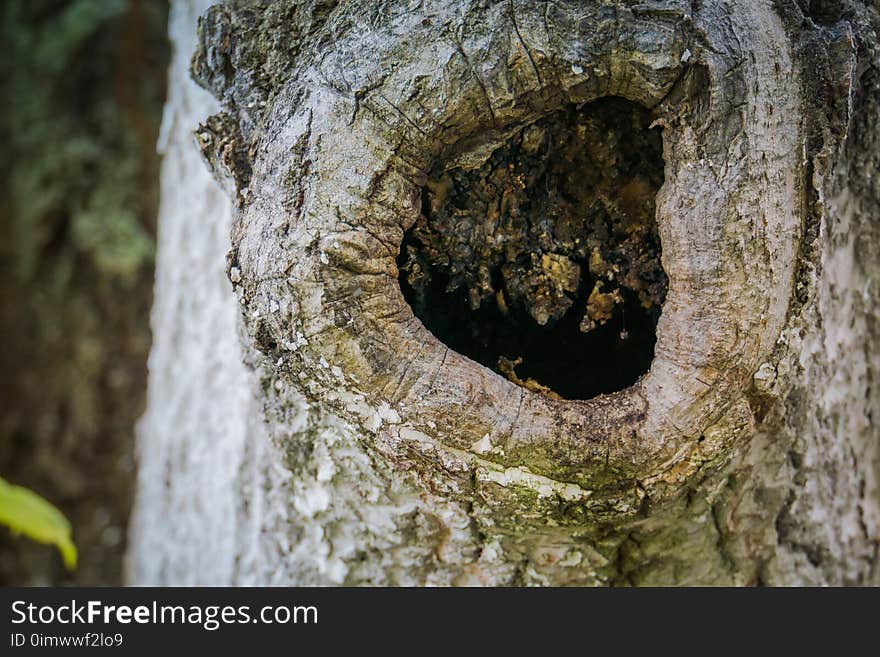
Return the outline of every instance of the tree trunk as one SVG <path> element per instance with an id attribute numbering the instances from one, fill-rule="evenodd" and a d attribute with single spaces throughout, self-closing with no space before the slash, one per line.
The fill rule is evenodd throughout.
<path id="1" fill-rule="evenodd" d="M 140 432 L 140 481 L 130 556 L 130 580 L 142 584 L 610 585 L 631 584 L 880 584 L 880 435 L 872 417 L 880 407 L 878 298 L 880 290 L 880 59 L 877 6 L 857 0 L 545 3 L 540 1 L 232 2 L 210 8 L 178 1 L 170 25 L 176 49 L 166 112 L 159 251 L 149 407 Z M 231 202 L 206 175 L 190 136 L 198 121 L 197 144 Z M 186 79 L 193 49 L 192 74 L 219 104 Z"/>

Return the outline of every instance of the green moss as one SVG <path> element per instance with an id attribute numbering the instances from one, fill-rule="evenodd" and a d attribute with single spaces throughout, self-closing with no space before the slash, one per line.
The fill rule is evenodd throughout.
<path id="1" fill-rule="evenodd" d="M 121 75 L 130 48 L 150 46 L 134 42 L 124 33 L 127 22 L 145 18 L 158 32 L 165 20 L 161 3 L 139 3 L 134 0 L 79 0 L 63 3 L 31 3 L 24 0 L 11 0 L 3 4 L 1 35 L 11 54 L 1 72 L 5 97 L 11 100 L 3 117 L 7 153 L 12 156 L 3 164 L 10 191 L 8 202 L 13 241 L 7 247 L 20 280 L 32 279 L 42 258 L 71 245 L 102 273 L 131 281 L 136 270 L 152 260 L 154 249 L 151 229 L 157 204 L 155 186 L 144 182 L 155 177 L 156 158 L 154 137 L 147 141 L 145 135 L 153 135 L 162 100 L 163 78 L 155 75 L 128 79 Z M 164 57 L 154 63 L 145 58 L 153 73 L 164 70 Z M 146 26 L 134 26 L 142 35 Z"/>

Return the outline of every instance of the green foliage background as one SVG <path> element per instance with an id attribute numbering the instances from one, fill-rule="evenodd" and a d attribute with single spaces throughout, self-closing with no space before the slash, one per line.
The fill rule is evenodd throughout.
<path id="1" fill-rule="evenodd" d="M 80 555 L 79 569 L 70 574 L 52 548 L 13 538 L 10 532 L 0 528 L 0 584 L 112 584 L 120 581 L 126 528 L 134 481 L 133 426 L 143 410 L 155 244 L 159 160 L 156 150 L 169 51 L 166 35 L 167 7 L 163 0 L 4 0 L 0 5 L 0 145 L 0 180 L 5 192 L 0 198 L 0 340 L 0 367 L 5 375 L 0 378 L 0 473 L 53 501 L 70 520 Z"/>
<path id="2" fill-rule="evenodd" d="M 0 525 L 6 526 L 14 534 L 20 534 L 35 541 L 57 547 L 67 568 L 71 570 L 75 568 L 77 560 L 77 551 L 71 536 L 71 525 L 61 512 L 47 501 L 29 489 L 11 484 L 0 478 Z"/>

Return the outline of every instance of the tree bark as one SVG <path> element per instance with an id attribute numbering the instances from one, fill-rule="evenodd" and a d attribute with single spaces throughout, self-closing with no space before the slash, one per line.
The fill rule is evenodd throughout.
<path id="1" fill-rule="evenodd" d="M 141 471 L 130 571 L 134 583 L 242 583 L 420 585 L 880 584 L 880 438 L 873 416 L 880 407 L 878 329 L 880 60 L 877 6 L 860 1 L 656 2 L 287 2 L 231 2 L 208 9 L 194 32 L 197 2 L 176 4 L 171 32 L 177 48 L 165 121 L 166 145 L 149 410 L 140 435 Z M 402 264 L 405 239 L 443 204 L 442 179 L 464 198 L 478 171 L 492 177 L 499 154 L 528 150 L 528 130 L 598 106 L 605 97 L 619 97 L 643 108 L 662 132 L 663 182 L 652 205 L 666 280 L 650 369 L 627 388 L 585 399 L 568 399 L 512 371 L 519 361 L 478 364 L 428 330 L 403 293 L 401 280 L 414 281 L 413 259 Z M 507 268 L 497 308 L 519 303 L 543 326 L 567 309 L 578 279 L 596 273 L 574 250 L 560 256 L 558 235 L 524 275 Z M 596 287 L 580 330 L 592 331 L 621 299 Z M 231 200 L 231 206 L 202 170 L 187 133 L 205 115 L 197 131 L 198 146 Z M 608 212 L 623 213 L 633 197 L 612 184 L 598 197 Z M 598 133 L 609 150 L 604 180 L 622 173 L 623 144 Z M 459 244 L 472 229 L 436 221 L 437 244 Z M 186 79 L 186 59 L 195 46 L 191 73 L 220 102 L 218 109 Z M 455 251 L 444 264 L 452 272 L 475 270 Z M 625 273 L 606 268 L 622 287 L 638 287 Z M 473 300 L 495 283 L 478 275 Z M 482 239 L 513 240 L 497 228 Z M 223 255 L 231 288 L 219 278 Z M 488 253 L 472 243 L 460 253 Z"/>

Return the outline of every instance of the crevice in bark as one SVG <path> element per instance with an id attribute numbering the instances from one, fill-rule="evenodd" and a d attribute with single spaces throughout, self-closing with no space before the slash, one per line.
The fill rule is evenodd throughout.
<path id="1" fill-rule="evenodd" d="M 837 23 L 841 18 L 843 13 L 843 9 L 839 0 L 798 0 L 798 3 L 804 15 L 819 24 L 827 25 Z"/>
<path id="2" fill-rule="evenodd" d="M 524 128 L 492 153 L 478 169 L 436 167 L 422 191 L 422 216 L 406 234 L 398 261 L 403 294 L 428 329 L 451 348 L 493 369 L 526 388 L 570 399 L 585 399 L 627 388 L 649 369 L 653 356 L 656 326 L 668 283 L 660 262 L 660 243 L 654 218 L 656 193 L 664 180 L 660 133 L 650 129 L 650 112 L 621 98 L 606 98 L 580 108 L 573 106 Z"/>

